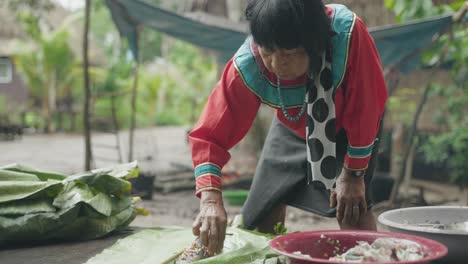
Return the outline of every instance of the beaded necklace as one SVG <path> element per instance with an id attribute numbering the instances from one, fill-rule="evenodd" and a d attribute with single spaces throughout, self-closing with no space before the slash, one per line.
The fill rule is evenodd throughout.
<path id="1" fill-rule="evenodd" d="M 292 122 L 296 122 L 301 119 L 301 118 L 304 114 L 307 107 L 307 104 L 308 92 L 307 90 L 304 97 L 304 101 L 299 113 L 295 116 L 292 116 L 288 113 L 286 108 L 281 94 L 280 79 L 277 75 L 276 77 L 277 81 L 277 85 L 278 97 L 281 110 L 283 114 L 286 119 Z"/>

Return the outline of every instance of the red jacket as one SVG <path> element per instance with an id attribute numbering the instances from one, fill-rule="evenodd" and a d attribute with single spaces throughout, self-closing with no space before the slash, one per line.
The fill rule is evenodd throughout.
<path id="1" fill-rule="evenodd" d="M 230 158 L 229 150 L 243 138 L 253 123 L 261 103 L 260 99 L 250 90 L 246 87 L 231 59 L 226 65 L 221 79 L 210 96 L 203 112 L 196 125 L 189 135 L 193 162 L 197 179 L 197 196 L 203 190 L 221 190 L 221 168 L 227 163 Z M 372 146 L 376 137 L 387 96 L 386 88 L 379 56 L 373 40 L 363 22 L 358 17 L 352 33 L 349 55 L 345 78 L 335 94 L 336 124 L 336 131 L 345 130 L 349 141 L 348 149 L 355 150 L 355 152 L 350 151 L 346 154 L 344 166 L 352 170 L 362 170 L 367 168 L 370 156 L 362 156 L 350 154 Z M 279 120 L 301 137 L 305 139 L 306 119 L 304 115 L 298 122 L 291 122 L 285 119 L 281 111 L 277 109 L 277 115 Z M 308 79 L 305 75 L 295 80 L 280 80 L 283 85 L 304 83 Z M 296 116 L 300 109 L 289 109 L 290 116 Z M 276 76 L 264 68 L 274 84 Z"/>

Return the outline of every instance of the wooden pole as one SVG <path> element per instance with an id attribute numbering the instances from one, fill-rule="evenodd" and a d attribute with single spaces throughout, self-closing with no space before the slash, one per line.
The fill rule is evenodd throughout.
<path id="1" fill-rule="evenodd" d="M 134 81 L 132 89 L 131 98 L 131 124 L 129 134 L 129 147 L 128 160 L 130 163 L 133 159 L 134 137 L 134 132 L 136 125 L 136 113 L 137 107 L 136 103 L 139 75 L 140 51 L 139 49 L 140 33 L 140 27 L 138 27 L 137 30 L 136 34 L 136 38 L 137 44 L 136 42 L 137 49 L 135 61 L 134 72 Z"/>
<path id="2" fill-rule="evenodd" d="M 84 84 L 84 96 L 83 119 L 83 123 L 85 143 L 85 170 L 90 170 L 91 168 L 92 152 L 91 148 L 90 113 L 90 89 L 89 66 L 88 50 L 89 46 L 88 35 L 89 31 L 90 17 L 91 5 L 90 0 L 86 0 L 85 9 L 85 21 L 83 41 L 83 62 Z"/>
<path id="3" fill-rule="evenodd" d="M 120 128 L 117 116 L 116 104 L 115 99 L 116 101 L 116 96 L 111 96 L 111 110 L 113 126 L 116 137 L 116 146 L 118 153 L 118 157 L 119 163 L 122 163 L 123 161 L 123 156 L 122 156 L 120 140 L 119 133 Z"/>
<path id="4" fill-rule="evenodd" d="M 393 206 L 396 200 L 399 188 L 404 178 L 405 173 L 408 165 L 408 160 L 412 147 L 413 147 L 414 137 L 417 133 L 417 125 L 424 106 L 427 100 L 428 95 L 431 87 L 432 82 L 432 78 L 430 78 L 421 98 L 419 103 L 415 114 L 413 118 L 412 125 L 409 134 L 408 143 L 405 148 L 400 169 L 390 197 L 390 204 Z M 435 71 L 434 69 L 431 75 L 432 77 Z"/>

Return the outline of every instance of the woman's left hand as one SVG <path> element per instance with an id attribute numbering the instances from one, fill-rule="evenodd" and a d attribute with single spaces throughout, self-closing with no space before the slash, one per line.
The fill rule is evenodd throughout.
<path id="1" fill-rule="evenodd" d="M 332 193 L 330 199 L 330 207 L 337 208 L 337 212 L 336 216 L 339 223 L 356 226 L 359 221 L 360 216 L 361 216 L 367 212 L 367 204 L 365 196 L 365 186 L 364 177 L 355 177 L 351 175 L 350 171 L 343 169 L 343 171 L 336 181 L 336 189 Z"/>

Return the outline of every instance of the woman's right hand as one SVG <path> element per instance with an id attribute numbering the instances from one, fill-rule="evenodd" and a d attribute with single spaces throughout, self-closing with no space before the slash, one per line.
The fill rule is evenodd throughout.
<path id="1" fill-rule="evenodd" d="M 208 253 L 212 256 L 221 252 L 223 248 L 227 224 L 227 217 L 222 198 L 222 193 L 218 191 L 205 191 L 201 193 L 200 208 L 200 212 L 194 222 L 192 229 L 194 235 L 199 236 L 203 246 L 207 247 Z"/>

